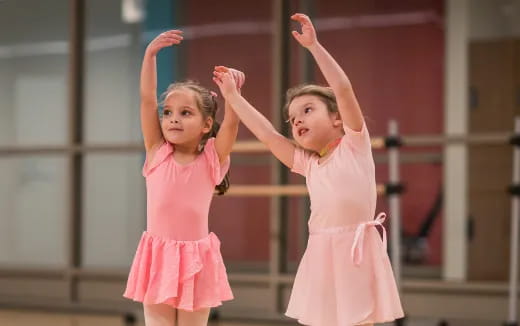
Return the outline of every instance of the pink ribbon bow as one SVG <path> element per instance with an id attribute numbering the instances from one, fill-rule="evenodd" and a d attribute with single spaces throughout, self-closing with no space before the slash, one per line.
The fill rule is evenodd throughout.
<path id="1" fill-rule="evenodd" d="M 383 225 L 386 218 L 386 213 L 380 213 L 374 220 L 362 223 L 358 225 L 355 231 L 354 241 L 351 250 L 351 254 L 353 261 L 355 265 L 359 266 L 362 260 L 363 256 L 363 247 L 365 232 L 366 228 L 373 226 L 375 227 L 380 226 L 383 230 L 382 234 L 383 240 L 383 248 L 385 255 L 387 248 L 387 243 L 386 230 Z"/>

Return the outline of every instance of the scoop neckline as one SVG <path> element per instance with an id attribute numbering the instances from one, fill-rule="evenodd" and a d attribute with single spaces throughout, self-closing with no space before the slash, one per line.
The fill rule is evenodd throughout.
<path id="1" fill-rule="evenodd" d="M 181 163 L 176 160 L 174 155 L 175 151 L 175 146 L 172 145 L 172 159 L 175 165 L 179 166 L 180 167 L 188 167 L 196 163 L 204 153 L 204 149 L 198 154 L 196 158 L 189 162 L 185 163 Z"/>
<path id="2" fill-rule="evenodd" d="M 320 163 L 320 156 L 316 153 L 317 158 L 316 162 L 318 167 L 321 167 L 325 165 L 332 159 L 332 157 L 336 155 L 337 150 L 338 150 L 340 145 L 343 140 L 343 138 L 338 145 L 337 145 L 326 159 Z"/>

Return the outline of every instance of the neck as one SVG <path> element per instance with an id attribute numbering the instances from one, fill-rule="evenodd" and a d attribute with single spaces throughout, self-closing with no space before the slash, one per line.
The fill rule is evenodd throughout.
<path id="1" fill-rule="evenodd" d="M 201 143 L 202 139 L 200 139 L 199 141 L 179 144 L 173 144 L 176 152 L 184 154 L 197 154 L 200 152 L 199 149 L 199 144 Z"/>
<path id="2" fill-rule="evenodd" d="M 318 155 L 321 157 L 327 156 L 335 147 L 337 147 L 340 142 L 342 137 L 341 136 L 337 136 L 339 137 L 336 137 L 332 140 L 327 143 L 319 152 L 318 150 Z"/>

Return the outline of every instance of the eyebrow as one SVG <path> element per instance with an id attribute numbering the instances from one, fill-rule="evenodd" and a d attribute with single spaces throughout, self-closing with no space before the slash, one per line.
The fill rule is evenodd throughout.
<path id="1" fill-rule="evenodd" d="M 299 108 L 306 108 L 306 107 L 311 105 L 314 103 L 310 102 L 308 102 L 306 103 Z M 288 121 L 293 118 L 295 117 L 290 114 L 288 114 L 288 118 L 287 122 Z"/>
<path id="2" fill-rule="evenodd" d="M 195 109 L 189 106 L 181 106 L 180 109 L 189 109 L 193 110 Z M 163 106 L 164 109 L 170 109 L 171 111 L 172 107 L 173 106 L 168 105 Z"/>

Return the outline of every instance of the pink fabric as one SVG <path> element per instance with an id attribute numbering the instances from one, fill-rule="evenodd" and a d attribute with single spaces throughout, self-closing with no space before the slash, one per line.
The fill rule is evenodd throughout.
<path id="1" fill-rule="evenodd" d="M 377 196 L 375 177 L 375 167 L 371 150 L 370 138 L 366 126 L 359 133 L 344 126 L 345 134 L 338 146 L 325 161 L 318 163 L 319 156 L 300 149 L 295 151 L 292 171 L 305 176 L 311 203 L 311 216 L 309 222 L 309 238 L 307 248 L 300 263 L 293 287 L 286 315 L 299 320 L 302 324 L 315 326 L 328 325 L 354 325 L 387 322 L 404 316 L 389 259 L 386 250 L 386 232 L 383 227 L 383 242 L 376 227 L 381 227 L 386 215 L 381 214 L 374 220 Z"/>
<path id="2" fill-rule="evenodd" d="M 174 147 L 168 143 L 161 145 L 154 154 L 152 162 L 146 161 L 142 171 L 146 179 L 147 195 L 147 231 L 143 233 L 130 271 L 124 297 L 148 304 L 165 303 L 177 308 L 191 311 L 207 307 L 214 307 L 220 305 L 222 301 L 231 300 L 233 296 L 227 280 L 226 271 L 220 252 L 220 242 L 214 233 L 208 234 L 208 214 L 215 186 L 221 182 L 229 168 L 229 158 L 221 166 L 214 146 L 215 138 L 210 138 L 203 151 L 194 161 L 184 165 L 177 163 L 173 157 Z"/>

